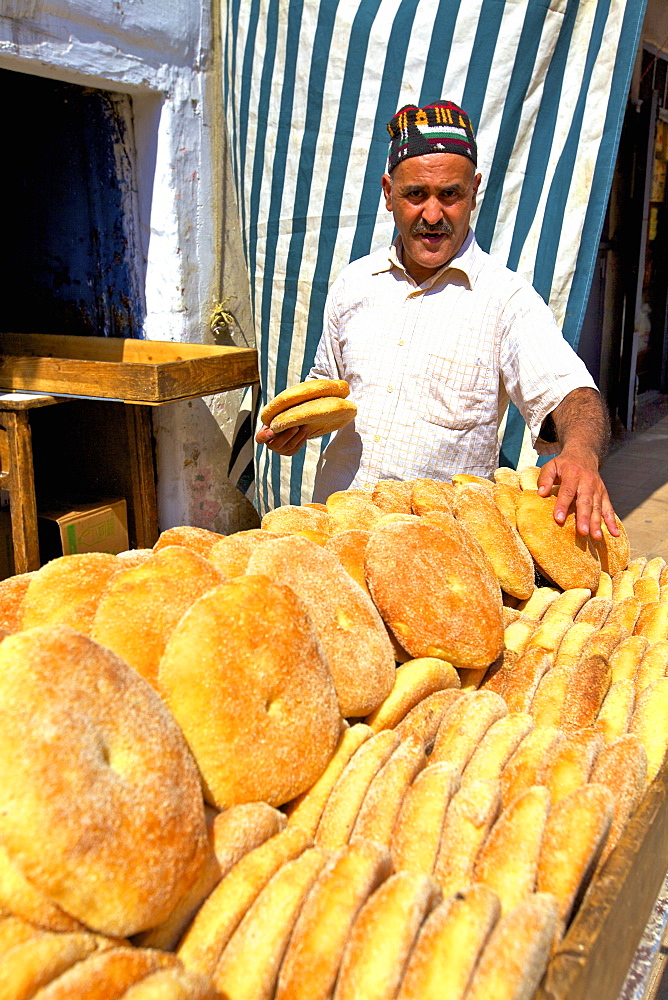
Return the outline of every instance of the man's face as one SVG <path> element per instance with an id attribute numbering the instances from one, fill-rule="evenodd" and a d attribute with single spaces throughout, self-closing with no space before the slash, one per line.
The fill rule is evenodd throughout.
<path id="1" fill-rule="evenodd" d="M 481 178 L 469 158 L 453 153 L 433 153 L 410 158 L 398 164 L 391 175 L 385 174 L 381 180 L 387 208 L 392 213 L 404 247 L 404 267 L 419 285 L 457 254 L 466 237 Z"/>

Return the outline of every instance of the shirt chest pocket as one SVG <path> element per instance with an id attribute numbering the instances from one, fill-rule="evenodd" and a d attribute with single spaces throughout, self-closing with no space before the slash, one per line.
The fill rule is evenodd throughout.
<path id="1" fill-rule="evenodd" d="M 498 377 L 492 367 L 481 358 L 463 353 L 459 356 L 440 354 L 429 354 L 425 357 L 424 370 L 422 377 L 423 394 L 421 402 L 422 417 L 426 422 L 457 430 L 466 430 L 482 422 L 487 422 L 496 409 L 498 393 Z"/>

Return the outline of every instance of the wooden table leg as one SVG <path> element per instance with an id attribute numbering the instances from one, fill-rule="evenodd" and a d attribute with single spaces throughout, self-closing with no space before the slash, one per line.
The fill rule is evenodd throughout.
<path id="1" fill-rule="evenodd" d="M 37 570 L 40 566 L 31 434 L 27 411 L 18 411 L 2 413 L 2 424 L 6 429 L 8 436 L 10 466 L 8 483 L 15 567 L 16 574 Z"/>
<path id="2" fill-rule="evenodd" d="M 159 530 L 153 446 L 151 406 L 125 404 L 126 425 L 131 456 L 132 506 L 134 513 L 134 543 L 137 548 L 151 548 L 158 539 Z"/>

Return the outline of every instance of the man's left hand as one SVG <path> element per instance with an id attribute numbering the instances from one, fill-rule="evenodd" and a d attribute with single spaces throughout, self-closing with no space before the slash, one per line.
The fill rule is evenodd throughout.
<path id="1" fill-rule="evenodd" d="M 561 453 L 549 461 L 542 469 L 538 479 L 538 491 L 541 496 L 548 496 L 553 486 L 559 487 L 554 510 L 554 519 L 559 525 L 563 524 L 570 509 L 575 508 L 577 532 L 584 536 L 589 535 L 595 540 L 602 540 L 601 520 L 604 521 L 611 535 L 618 536 L 619 532 L 607 490 L 599 474 L 597 456 L 590 452 L 564 448 Z"/>

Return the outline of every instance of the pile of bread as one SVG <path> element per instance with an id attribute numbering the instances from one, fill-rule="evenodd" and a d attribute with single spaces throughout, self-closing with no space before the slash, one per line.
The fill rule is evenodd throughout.
<path id="1" fill-rule="evenodd" d="M 625 531 L 592 545 L 576 535 L 572 514 L 561 528 L 551 518 L 555 498 L 538 496 L 535 470 L 499 470 L 493 482 L 462 475 L 452 481 L 379 482 L 373 491 L 344 490 L 320 504 L 281 507 L 265 515 L 261 528 L 224 536 L 190 526 L 165 530 L 152 550 L 66 556 L 0 584 L 0 994 L 10 1000 L 92 997 L 132 1000 L 337 1000 L 531 998 L 590 885 L 664 762 L 668 745 L 668 567 L 662 559 L 630 559 Z"/>

